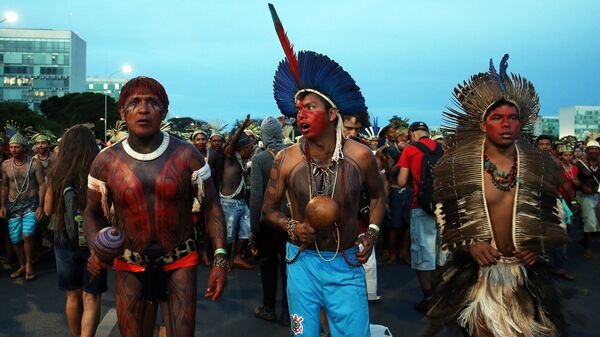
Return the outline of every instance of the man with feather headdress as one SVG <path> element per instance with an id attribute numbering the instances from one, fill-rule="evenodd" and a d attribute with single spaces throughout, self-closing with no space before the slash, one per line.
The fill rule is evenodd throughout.
<path id="1" fill-rule="evenodd" d="M 374 155 L 367 147 L 351 139 L 344 139 L 342 116 L 367 112 L 364 98 L 353 78 L 337 63 L 325 55 L 310 51 L 294 52 L 273 6 L 269 5 L 277 33 L 287 58 L 279 64 L 274 81 L 274 96 L 280 110 L 284 115 L 295 118 L 303 136 L 298 143 L 279 151 L 274 160 L 262 210 L 264 220 L 287 234 L 290 241 L 286 244 L 288 299 L 292 335 L 319 336 L 320 310 L 325 310 L 332 336 L 369 336 L 369 318 L 365 274 L 361 265 L 367 261 L 376 242 L 385 209 L 385 195 Z M 306 211 L 307 204 L 314 199 L 339 206 L 329 208 L 335 220 L 317 231 L 308 220 L 312 214 Z M 359 237 L 358 217 L 360 192 L 364 185 L 371 195 L 370 225 L 366 233 Z M 286 196 L 289 202 L 292 216 L 288 217 L 280 211 L 281 202 Z"/>
<path id="2" fill-rule="evenodd" d="M 431 321 L 429 335 L 454 319 L 472 336 L 522 337 L 563 336 L 564 322 L 550 275 L 550 268 L 538 261 L 538 255 L 564 244 L 568 239 L 566 233 L 560 226 L 563 220 L 563 210 L 559 194 L 560 170 L 554 161 L 527 142 L 519 133 L 532 125 L 539 112 L 539 99 L 531 82 L 520 76 L 506 74 L 508 55 L 504 55 L 498 75 L 490 60 L 490 72 L 476 74 L 454 90 L 457 108 L 445 113 L 451 132 L 455 134 L 454 142 L 433 170 L 435 187 L 436 215 L 443 246 L 449 248 L 452 254 L 428 316 Z"/>

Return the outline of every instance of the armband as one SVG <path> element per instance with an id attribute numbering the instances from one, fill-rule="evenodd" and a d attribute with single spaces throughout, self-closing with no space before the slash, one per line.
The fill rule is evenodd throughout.
<path id="1" fill-rule="evenodd" d="M 101 194 L 101 205 L 103 212 L 104 216 L 108 219 L 109 218 L 108 195 L 108 190 L 107 185 L 105 182 L 95 178 L 88 174 L 88 188 L 97 192 Z"/>
<path id="2" fill-rule="evenodd" d="M 205 195 L 204 190 L 204 182 L 211 177 L 211 172 L 210 167 L 207 162 L 203 167 L 193 172 L 191 178 L 192 185 L 196 185 L 198 190 L 196 197 L 200 205 L 202 204 L 202 200 Z"/>

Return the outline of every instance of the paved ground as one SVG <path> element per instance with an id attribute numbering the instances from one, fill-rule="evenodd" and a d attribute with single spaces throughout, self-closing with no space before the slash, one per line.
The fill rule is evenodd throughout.
<path id="1" fill-rule="evenodd" d="M 23 279 L 13 280 L 9 279 L 7 271 L 0 272 L 0 336 L 69 336 L 64 313 L 65 294 L 57 290 L 53 261 L 42 262 L 37 268 L 38 279 L 27 283 Z M 254 337 L 288 336 L 287 329 L 275 323 L 264 322 L 253 317 L 252 310 L 258 304 L 261 297 L 258 270 L 246 271 L 234 270 L 229 276 L 227 288 L 221 300 L 215 303 L 203 299 L 198 301 L 197 320 L 197 336 L 206 337 L 237 336 Z M 413 310 L 412 306 L 419 298 L 418 284 L 413 272 L 405 265 L 385 265 L 379 267 L 379 284 L 381 300 L 370 305 L 372 323 L 385 325 L 389 327 L 394 336 L 418 336 L 424 325 L 422 316 Z M 599 241 L 595 241 L 594 249 L 597 253 L 598 258 L 592 261 L 581 259 L 581 249 L 578 244 L 572 243 L 569 247 L 569 257 L 568 268 L 578 279 L 573 282 L 560 282 L 559 287 L 571 297 L 565 301 L 566 316 L 570 326 L 571 336 L 578 337 L 600 336 L 599 324 L 600 320 L 600 247 Z M 98 336 L 119 336 L 118 331 L 114 324 L 114 297 L 113 274 L 109 276 L 109 290 L 102 299 L 102 330 L 98 331 Z M 202 267 L 199 272 L 199 289 L 204 289 L 209 269 Z"/>

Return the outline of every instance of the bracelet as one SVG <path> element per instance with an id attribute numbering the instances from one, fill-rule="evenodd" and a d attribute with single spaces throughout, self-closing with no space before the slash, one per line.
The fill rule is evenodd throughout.
<path id="1" fill-rule="evenodd" d="M 373 229 L 378 235 L 380 231 L 380 227 L 378 225 L 374 224 L 370 224 L 368 228 L 371 229 Z"/>
<path id="2" fill-rule="evenodd" d="M 214 266 L 212 267 L 218 267 L 226 269 L 229 269 L 229 262 L 225 254 L 219 253 L 220 254 L 215 254 L 212 265 Z"/>
<path id="3" fill-rule="evenodd" d="M 219 248 L 215 249 L 215 250 L 213 254 L 215 256 L 219 254 L 223 254 L 223 255 L 227 256 L 227 250 L 223 248 Z"/>
<path id="4" fill-rule="evenodd" d="M 377 241 L 379 236 L 379 231 L 375 229 L 370 225 L 365 235 L 368 235 L 372 237 L 373 239 L 373 241 L 374 245 Z M 378 227 L 375 225 L 374 225 L 374 226 Z"/>
<path id="5" fill-rule="evenodd" d="M 297 236 L 293 232 L 298 222 L 298 221 L 289 218 L 288 217 L 286 227 L 287 225 L 287 233 L 289 237 L 291 242 L 296 241 L 298 240 Z"/>

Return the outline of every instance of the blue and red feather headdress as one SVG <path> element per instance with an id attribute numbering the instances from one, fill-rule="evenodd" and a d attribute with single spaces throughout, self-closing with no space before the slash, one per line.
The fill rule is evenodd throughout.
<path id="1" fill-rule="evenodd" d="M 298 94 L 305 92 L 309 92 L 317 94 L 327 101 L 343 115 L 352 115 L 367 111 L 364 98 L 359 88 L 352 77 L 336 62 L 325 55 L 310 51 L 300 51 L 297 56 L 285 32 L 273 5 L 269 5 L 276 31 L 284 51 L 286 58 L 280 62 L 274 78 L 274 97 L 281 112 L 286 116 L 295 117 L 296 113 L 296 102 Z"/>

